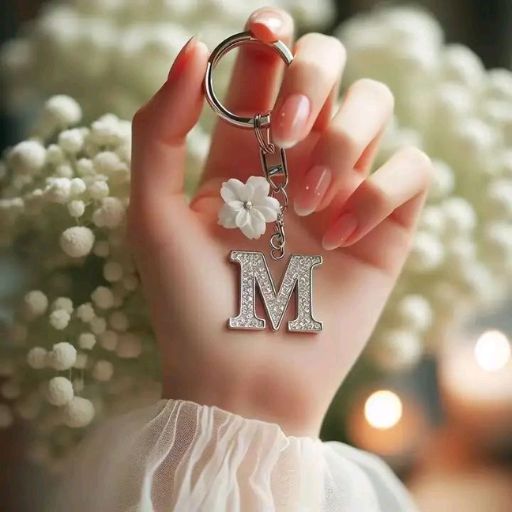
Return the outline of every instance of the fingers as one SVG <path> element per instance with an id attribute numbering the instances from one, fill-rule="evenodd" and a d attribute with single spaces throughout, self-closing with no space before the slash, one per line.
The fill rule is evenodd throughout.
<path id="1" fill-rule="evenodd" d="M 339 110 L 331 121 L 329 126 L 321 136 L 313 152 L 311 160 L 313 164 L 305 173 L 295 192 L 294 208 L 298 215 L 304 216 L 323 209 L 330 204 L 336 195 L 339 202 L 344 202 L 364 175 L 368 171 L 378 146 L 378 142 L 393 112 L 394 100 L 392 94 L 387 86 L 374 80 L 362 79 L 351 85 Z"/>
<path id="2" fill-rule="evenodd" d="M 160 202 L 166 202 L 171 194 L 181 194 L 184 177 L 185 147 L 185 137 L 197 122 L 201 111 L 203 100 L 202 83 L 209 51 L 204 44 L 193 37 L 183 48 L 173 64 L 167 80 L 157 93 L 134 116 L 132 128 L 132 203 L 147 203 L 157 208 Z"/>
<path id="3" fill-rule="evenodd" d="M 285 64 L 277 53 L 264 45 L 254 44 L 241 46 L 233 72 L 227 98 L 227 106 L 236 113 L 264 113 L 271 109 L 273 100 L 277 91 L 279 77 Z M 289 45 L 293 42 L 294 25 L 293 20 L 287 12 L 281 9 L 267 7 L 255 11 L 249 18 L 246 24 L 246 29 L 263 42 L 269 43 L 281 39 L 285 44 Z"/>
<path id="4" fill-rule="evenodd" d="M 239 51 L 228 90 L 225 107 L 237 114 L 249 115 L 271 111 L 279 85 L 281 74 L 285 65 L 278 53 L 263 45 L 252 44 L 242 46 Z M 224 122 L 219 122 L 213 134 L 210 153 L 203 176 L 203 183 L 208 182 L 211 178 L 223 176 L 235 176 L 244 180 L 254 167 L 253 151 L 256 146 L 254 134 L 249 130 L 243 130 Z M 289 46 L 293 40 L 294 26 L 291 16 L 281 9 L 268 7 L 255 11 L 247 21 L 246 26 L 255 36 L 266 43 L 280 39 Z M 239 158 L 232 158 L 233 148 L 236 148 Z"/>
<path id="5" fill-rule="evenodd" d="M 422 203 L 422 198 L 425 194 L 430 183 L 431 167 L 430 159 L 422 152 L 415 148 L 407 148 L 398 152 L 385 164 L 363 182 L 359 186 L 342 207 L 335 219 L 325 233 L 322 242 L 325 249 L 330 250 L 340 247 L 346 247 L 355 244 L 390 216 L 407 229 L 413 226 Z"/>
<path id="6" fill-rule="evenodd" d="M 289 149 L 308 135 L 328 100 L 331 100 L 328 104 L 332 105 L 332 91 L 336 89 L 345 63 L 345 51 L 341 43 L 336 38 L 316 33 L 311 33 L 302 37 L 296 44 L 294 59 L 286 71 L 273 114 L 272 131 L 274 142 L 281 147 Z"/>

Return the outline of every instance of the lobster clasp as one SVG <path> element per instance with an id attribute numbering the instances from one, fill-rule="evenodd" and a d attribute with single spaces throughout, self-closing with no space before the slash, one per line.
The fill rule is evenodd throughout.
<path id="1" fill-rule="evenodd" d="M 284 148 L 277 148 L 280 150 L 269 154 L 260 148 L 260 158 L 263 172 L 274 193 L 286 188 L 288 184 L 288 172 L 286 154 Z"/>

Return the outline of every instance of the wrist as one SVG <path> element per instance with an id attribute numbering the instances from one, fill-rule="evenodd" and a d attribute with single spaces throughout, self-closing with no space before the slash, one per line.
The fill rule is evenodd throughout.
<path id="1" fill-rule="evenodd" d="M 248 393 L 246 387 L 233 383 L 229 386 L 223 385 L 223 379 L 213 383 L 201 378 L 183 380 L 172 377 L 164 378 L 162 398 L 167 399 L 190 401 L 200 405 L 213 406 L 248 419 L 252 419 L 277 424 L 286 435 L 301 437 L 318 437 L 323 419 L 323 414 L 314 414 L 307 408 L 301 407 L 295 400 L 284 403 L 272 396 L 273 392 Z"/>

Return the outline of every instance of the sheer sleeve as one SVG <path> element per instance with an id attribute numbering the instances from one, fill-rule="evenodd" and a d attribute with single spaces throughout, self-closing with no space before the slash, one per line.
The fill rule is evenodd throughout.
<path id="1" fill-rule="evenodd" d="M 416 511 L 405 490 L 388 468 L 374 457 L 339 443 L 322 443 L 319 439 L 286 436 L 278 425 L 244 418 L 220 409 L 184 401 L 162 400 L 155 404 L 108 421 L 86 439 L 68 462 L 54 508 L 55 512 L 165 512 L 239 512 L 412 512 Z"/>

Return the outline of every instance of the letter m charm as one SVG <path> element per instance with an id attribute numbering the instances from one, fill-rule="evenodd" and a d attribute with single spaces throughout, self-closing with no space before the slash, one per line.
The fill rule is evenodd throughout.
<path id="1" fill-rule="evenodd" d="M 238 251 L 231 251 L 230 260 L 240 265 L 240 308 L 238 316 L 229 318 L 228 326 L 233 329 L 265 329 L 266 321 L 256 315 L 256 286 L 258 286 L 265 310 L 270 321 L 273 330 L 279 329 L 290 301 L 293 290 L 297 287 L 297 318 L 288 322 L 288 330 L 294 332 L 311 332 L 316 333 L 322 331 L 322 322 L 316 321 L 313 317 L 312 282 L 312 269 L 322 263 L 322 256 L 291 255 L 279 289 L 277 292 L 264 255 L 260 252 Z"/>

